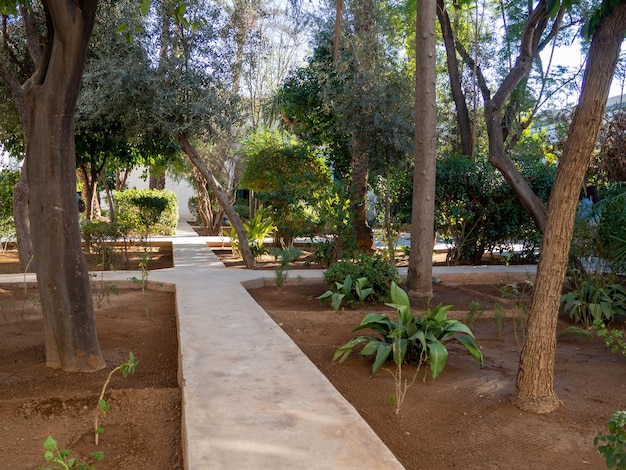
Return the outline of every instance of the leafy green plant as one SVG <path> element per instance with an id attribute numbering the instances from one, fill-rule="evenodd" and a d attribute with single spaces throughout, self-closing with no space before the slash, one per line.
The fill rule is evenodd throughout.
<path id="1" fill-rule="evenodd" d="M 248 221 L 244 222 L 244 226 L 248 239 L 249 246 L 252 253 L 255 258 L 268 251 L 264 244 L 264 239 L 270 235 L 276 228 L 275 224 L 268 216 L 267 211 L 261 207 L 256 212 L 253 218 Z M 229 235 L 231 240 L 231 247 L 234 253 L 239 253 L 239 240 L 235 228 L 231 225 L 231 230 Z"/>
<path id="2" fill-rule="evenodd" d="M 272 248 L 270 252 L 275 258 L 276 260 L 280 260 L 280 264 L 276 267 L 275 274 L 275 280 L 278 288 L 280 289 L 283 285 L 288 276 L 289 265 L 298 259 L 302 255 L 302 251 L 298 250 L 293 246 L 283 250 L 276 248 Z"/>
<path id="3" fill-rule="evenodd" d="M 499 303 L 495 303 L 494 308 L 494 315 L 493 320 L 496 327 L 496 338 L 500 338 L 503 332 L 506 319 L 505 311 L 503 306 Z"/>
<path id="4" fill-rule="evenodd" d="M 357 300 L 362 304 L 373 291 L 372 287 L 368 287 L 368 282 L 367 278 L 363 277 L 357 279 L 353 282 L 351 275 L 348 275 L 343 282 L 336 282 L 336 290 L 329 290 L 317 298 L 323 301 L 329 298 L 334 309 L 338 311 L 344 300 L 349 304 Z"/>
<path id="5" fill-rule="evenodd" d="M 608 426 L 609 434 L 598 433 L 594 440 L 594 445 L 598 447 L 598 453 L 605 457 L 607 468 L 622 470 L 626 469 L 626 411 L 620 410 L 614 412 L 608 422 Z"/>
<path id="6" fill-rule="evenodd" d="M 576 323 L 581 322 L 586 327 L 591 327 L 594 321 L 613 321 L 615 315 L 626 315 L 626 290 L 621 284 L 614 284 L 604 285 L 596 280 L 596 282 L 585 280 L 579 289 L 567 293 L 561 296 L 561 300 L 565 310 Z"/>
<path id="7" fill-rule="evenodd" d="M 37 470 L 68 470 L 72 468 L 76 468 L 80 470 L 95 470 L 95 465 L 94 465 L 87 461 L 80 462 L 78 459 L 70 457 L 72 451 L 68 449 L 59 449 L 56 440 L 51 437 L 53 436 L 48 436 L 43 444 L 44 450 L 44 457 L 46 461 L 52 463 L 54 466 L 46 467 L 38 467 Z M 89 455 L 93 461 L 102 461 L 104 457 L 104 452 L 94 452 Z"/>
<path id="8" fill-rule="evenodd" d="M 335 240 L 326 240 L 322 241 L 313 243 L 313 248 L 314 250 L 311 258 L 313 262 L 317 263 L 321 266 L 325 268 L 329 266 L 333 258 L 333 254 L 335 249 Z"/>
<path id="9" fill-rule="evenodd" d="M 448 342 L 455 340 L 464 345 L 472 356 L 482 364 L 483 360 L 482 353 L 469 327 L 457 320 L 447 318 L 447 311 L 452 307 L 439 305 L 433 312 L 429 310 L 414 316 L 411 312 L 408 295 L 394 282 L 391 287 L 392 303 L 387 305 L 397 310 L 397 321 L 393 321 L 388 315 L 373 313 L 366 315 L 359 326 L 352 331 L 367 329 L 375 331 L 380 336 L 358 336 L 341 347 L 335 352 L 333 360 L 344 362 L 358 345 L 364 345 L 359 354 L 365 356 L 376 356 L 371 371 L 376 373 L 392 353 L 395 364 L 407 361 L 419 364 L 426 358 L 430 363 L 430 368 L 433 379 L 439 375 L 447 362 L 448 352 L 445 346 Z M 398 337 L 399 347 L 392 347 Z"/>
<path id="10" fill-rule="evenodd" d="M 95 273 L 90 273 L 90 277 L 92 278 L 92 290 L 96 303 L 97 308 L 100 308 L 104 300 L 110 305 L 110 300 L 109 298 L 111 294 L 116 295 L 118 294 L 117 286 L 113 284 L 105 284 L 103 272 L 101 272 L 100 278 L 98 281 L 98 275 Z"/>
<path id="11" fill-rule="evenodd" d="M 471 305 L 470 303 L 470 308 L 463 321 L 468 327 L 473 328 L 474 325 L 477 319 L 481 316 L 483 312 L 483 308 L 479 302 L 472 300 Z"/>
<path id="12" fill-rule="evenodd" d="M 620 352 L 626 356 L 626 341 L 623 329 L 619 328 L 608 329 L 603 321 L 595 320 L 592 326 L 598 337 L 601 337 L 606 347 L 610 349 L 613 354 Z"/>
<path id="13" fill-rule="evenodd" d="M 134 373 L 138 362 L 132 352 L 129 352 L 129 359 L 125 362 L 119 365 L 110 371 L 100 393 L 95 412 L 93 426 L 95 434 L 95 444 L 98 445 L 99 439 L 99 435 L 104 432 L 103 428 L 99 426 L 99 420 L 100 416 L 106 414 L 111 408 L 104 398 L 105 393 L 113 375 L 118 371 L 125 378 L 130 374 Z"/>
<path id="14" fill-rule="evenodd" d="M 13 218 L 13 187 L 19 177 L 20 172 L 3 169 L 0 172 L 0 238 L 5 238 L 6 242 L 4 244 L 0 244 L 0 249 L 5 250 L 9 239 L 13 239 L 15 235 L 15 228 Z"/>
<path id="15" fill-rule="evenodd" d="M 334 290 L 337 283 L 343 283 L 349 275 L 353 279 L 366 278 L 372 290 L 369 298 L 373 301 L 387 301 L 389 297 L 390 288 L 393 282 L 398 280 L 397 271 L 394 265 L 386 258 L 377 254 L 372 255 L 364 253 L 356 254 L 351 257 L 334 262 L 324 273 L 324 279 L 330 290 Z"/>
<path id="16" fill-rule="evenodd" d="M 178 219 L 178 205 L 175 193 L 169 190 L 130 189 L 123 191 L 116 191 L 114 195 L 116 215 L 115 219 L 118 223 L 128 228 L 128 233 L 141 236 L 148 234 L 161 234 L 170 235 L 175 233 Z"/>

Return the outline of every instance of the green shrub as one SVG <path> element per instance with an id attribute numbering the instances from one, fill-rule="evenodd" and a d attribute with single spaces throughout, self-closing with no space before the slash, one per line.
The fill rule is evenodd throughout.
<path id="1" fill-rule="evenodd" d="M 19 177 L 19 172 L 15 171 L 3 170 L 0 173 L 0 237 L 13 238 L 15 235 L 15 230 L 13 218 L 13 203 L 12 198 L 14 185 Z"/>
<path id="2" fill-rule="evenodd" d="M 398 280 L 397 272 L 395 266 L 386 258 L 378 254 L 373 254 L 359 253 L 348 259 L 343 259 L 335 262 L 324 272 L 324 279 L 331 291 L 335 291 L 337 284 L 342 284 L 349 275 L 353 279 L 366 278 L 370 286 L 373 290 L 369 297 L 373 301 L 384 301 L 388 299 L 389 294 L 392 283 Z"/>
<path id="3" fill-rule="evenodd" d="M 314 250 L 310 260 L 316 263 L 323 267 L 329 267 L 330 263 L 332 259 L 335 248 L 335 240 L 326 240 L 319 242 L 313 242 L 313 248 Z"/>
<path id="4" fill-rule="evenodd" d="M 603 258 L 607 260 L 609 267 L 615 272 L 626 272 L 626 188 L 613 188 L 604 199 L 597 204 L 600 215 L 599 221 L 597 225 L 597 239 L 599 255 Z"/>
<path id="5" fill-rule="evenodd" d="M 175 235 L 178 218 L 178 207 L 176 194 L 168 190 L 132 189 L 114 192 L 115 205 L 117 213 L 116 219 L 120 224 L 130 226 L 130 233 L 141 236 L 150 235 Z"/>
<path id="6" fill-rule="evenodd" d="M 393 303 L 387 305 L 397 310 L 397 321 L 393 321 L 387 315 L 374 313 L 366 315 L 354 331 L 369 329 L 375 331 L 380 336 L 358 336 L 341 347 L 335 353 L 333 359 L 343 363 L 351 354 L 356 346 L 365 345 L 358 353 L 364 356 L 376 356 L 371 370 L 374 375 L 379 370 L 391 354 L 395 363 L 399 366 L 406 361 L 417 364 L 429 361 L 433 379 L 437 377 L 444 368 L 447 361 L 448 353 L 445 344 L 453 340 L 463 344 L 474 358 L 482 364 L 483 356 L 470 328 L 458 320 L 448 319 L 447 312 L 452 306 L 439 306 L 432 312 L 428 311 L 414 316 L 411 312 L 409 299 L 406 293 L 393 282 L 391 289 L 391 296 Z"/>
<path id="7" fill-rule="evenodd" d="M 562 295 L 561 301 L 564 305 L 565 310 L 576 323 L 581 322 L 588 328 L 596 321 L 602 322 L 607 321 L 613 321 L 614 315 L 626 315 L 626 290 L 621 284 L 612 284 L 604 285 L 596 280 L 596 283 L 589 281 L 584 281 L 580 288 Z"/>
<path id="8" fill-rule="evenodd" d="M 607 468 L 622 470 L 626 469 L 626 410 L 615 411 L 608 421 L 609 434 L 605 435 L 599 431 L 594 441 L 594 445 L 598 446 L 598 452 L 605 457 Z"/>
<path id="9" fill-rule="evenodd" d="M 339 310 L 340 307 L 344 300 L 348 304 L 358 301 L 362 304 L 372 292 L 372 288 L 369 285 L 368 279 L 364 277 L 356 279 L 353 283 L 352 277 L 349 274 L 342 283 L 337 282 L 334 290 L 329 290 L 317 298 L 323 301 L 330 298 L 332 306 L 335 310 Z"/>
<path id="10" fill-rule="evenodd" d="M 268 211 L 261 206 L 255 213 L 254 217 L 243 224 L 248 240 L 249 247 L 252 253 L 255 258 L 269 251 L 264 245 L 264 239 L 269 236 L 276 228 L 272 220 L 268 215 Z M 229 235 L 231 239 L 231 247 L 234 253 L 239 253 L 239 241 L 237 233 L 231 223 L 231 229 Z"/>

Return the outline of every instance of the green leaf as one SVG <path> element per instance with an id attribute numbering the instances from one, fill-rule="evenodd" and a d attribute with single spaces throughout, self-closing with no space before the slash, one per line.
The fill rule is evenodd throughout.
<path id="1" fill-rule="evenodd" d="M 546 12 L 549 17 L 554 18 L 556 14 L 559 10 L 560 8 L 560 4 L 559 0 L 547 0 L 546 7 Z"/>
<path id="2" fill-rule="evenodd" d="M 121 24 L 117 26 L 115 31 L 117 32 L 115 33 L 120 33 L 124 32 L 128 28 L 128 24 Z"/>
<path id="3" fill-rule="evenodd" d="M 372 374 L 376 374 L 380 368 L 384 363 L 387 359 L 392 350 L 392 345 L 387 343 L 381 343 L 381 345 L 378 349 L 377 353 L 376 358 L 372 367 Z"/>
<path id="4" fill-rule="evenodd" d="M 440 303 L 435 310 L 430 314 L 428 318 L 434 320 L 438 322 L 442 322 L 446 320 L 447 318 L 447 313 L 452 307 L 451 305 L 443 306 Z"/>
<path id="5" fill-rule="evenodd" d="M 44 449 L 49 450 L 56 450 L 57 448 L 57 442 L 49 435 L 45 440 L 43 444 Z"/>
<path id="6" fill-rule="evenodd" d="M 393 356 L 394 363 L 398 366 L 401 366 L 404 362 L 409 342 L 406 338 L 398 340 L 397 338 L 392 344 Z"/>
<path id="7" fill-rule="evenodd" d="M 98 402 L 98 406 L 102 411 L 106 412 L 110 410 L 110 407 L 107 402 L 103 399 L 99 399 Z"/>
<path id="8" fill-rule="evenodd" d="M 393 304 L 410 308 L 410 302 L 408 296 L 405 291 L 398 286 L 395 282 L 392 282 L 391 287 L 391 291 L 390 291 Z"/>
<path id="9" fill-rule="evenodd" d="M 332 306 L 334 310 L 338 311 L 345 296 L 345 294 L 341 293 L 334 293 L 331 300 Z"/>
<path id="10" fill-rule="evenodd" d="M 475 360 L 479 361 L 482 365 L 483 361 L 483 356 L 482 352 L 479 347 L 474 340 L 474 339 L 468 336 L 458 336 L 457 341 L 464 345 Z"/>
<path id="11" fill-rule="evenodd" d="M 92 452 L 90 455 L 90 457 L 97 461 L 102 461 L 104 458 L 104 453 L 103 451 L 99 451 L 97 452 Z"/>
<path id="12" fill-rule="evenodd" d="M 363 347 L 359 353 L 361 355 L 366 356 L 370 356 L 378 353 L 379 348 L 382 346 L 388 344 L 377 339 L 372 339 Z"/>
<path id="13" fill-rule="evenodd" d="M 353 351 L 354 347 L 364 342 L 372 341 L 374 338 L 367 337 L 363 336 L 358 337 L 354 338 L 336 350 L 333 357 L 333 361 L 344 362 Z"/>
<path id="14" fill-rule="evenodd" d="M 444 345 L 438 341 L 429 342 L 428 347 L 429 350 L 430 366 L 433 379 L 434 379 L 441 373 L 445 366 L 448 356 L 448 352 Z"/>
<path id="15" fill-rule="evenodd" d="M 148 15 L 151 1 L 149 0 L 142 0 L 142 2 L 140 8 L 142 15 Z"/>

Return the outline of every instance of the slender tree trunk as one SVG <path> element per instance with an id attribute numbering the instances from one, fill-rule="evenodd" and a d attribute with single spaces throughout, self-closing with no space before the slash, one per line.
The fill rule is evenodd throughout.
<path id="1" fill-rule="evenodd" d="M 373 30 L 373 0 L 356 0 L 354 4 L 355 24 L 354 28 L 358 43 L 354 55 L 355 80 L 356 84 L 355 89 L 358 114 L 353 130 L 351 141 L 351 175 L 349 192 L 352 223 L 356 238 L 356 243 L 358 251 L 368 251 L 372 249 L 373 243 L 373 233 L 367 222 L 367 196 L 369 169 L 369 143 L 371 139 L 369 135 L 373 111 L 370 102 L 372 90 L 371 81 L 376 54 L 376 41 Z"/>
<path id="2" fill-rule="evenodd" d="M 248 269 L 255 269 L 255 261 L 249 246 L 246 232 L 243 223 L 238 215 L 235 211 L 227 195 L 211 171 L 184 134 L 178 134 L 176 137 L 177 142 L 193 164 L 207 182 L 229 218 L 239 238 L 239 248 L 244 262 Z"/>
<path id="3" fill-rule="evenodd" d="M 460 139 L 461 151 L 463 155 L 473 156 L 475 150 L 473 129 L 464 93 L 463 92 L 457 57 L 454 37 L 450 20 L 445 5 L 445 0 L 437 0 L 437 15 L 441 29 L 446 52 L 447 64 L 452 97 L 455 104 Z"/>
<path id="4" fill-rule="evenodd" d="M 580 100 L 573 117 L 549 202 L 549 209 L 534 292 L 530 308 L 525 342 L 522 350 L 513 403 L 523 410 L 538 413 L 548 413 L 558 408 L 559 400 L 554 389 L 554 361 L 556 345 L 556 330 L 561 290 L 567 266 L 579 192 L 592 157 L 605 109 L 612 80 L 626 29 L 626 3 L 622 2 L 611 15 L 602 19 L 593 37 L 587 60 Z"/>
<path id="5" fill-rule="evenodd" d="M 28 215 L 28 202 L 29 194 L 27 170 L 27 163 L 25 160 L 20 171 L 20 176 L 13 189 L 13 215 L 16 231 L 16 235 L 18 254 L 20 265 L 22 272 L 34 272 L 36 264 L 34 258 L 30 232 L 30 221 Z"/>
<path id="6" fill-rule="evenodd" d="M 93 26 L 97 4 L 97 0 L 85 0 L 76 2 L 42 1 L 47 20 L 48 43 L 40 65 L 28 84 L 24 99 L 32 117 L 25 132 L 27 144 L 26 152 L 29 187 L 29 210 L 44 326 L 47 366 L 68 371 L 95 371 L 105 366 L 98 342 L 89 275 L 81 246 L 76 199 L 76 162 L 74 144 L 74 115 L 89 39 Z"/>
<path id="7" fill-rule="evenodd" d="M 416 24 L 416 114 L 415 143 L 411 226 L 411 246 L 407 279 L 407 288 L 410 295 L 421 297 L 432 297 L 432 261 L 434 230 L 434 206 L 436 170 L 436 56 L 435 52 L 436 40 L 435 32 L 436 10 L 435 2 L 427 0 L 418 0 Z"/>
<path id="8" fill-rule="evenodd" d="M 531 69 L 534 57 L 537 52 L 538 39 L 546 26 L 546 0 L 540 0 L 530 14 L 522 35 L 519 53 L 515 64 L 493 97 L 486 96 L 483 91 L 485 102 L 485 117 L 489 142 L 489 162 L 500 171 L 517 196 L 520 202 L 529 214 L 539 229 L 544 233 L 546 222 L 547 212 L 544 204 L 540 197 L 536 196 L 513 162 L 507 155 L 505 147 L 505 136 L 506 128 L 502 124 L 502 113 L 512 93 L 522 80 L 526 79 Z"/>

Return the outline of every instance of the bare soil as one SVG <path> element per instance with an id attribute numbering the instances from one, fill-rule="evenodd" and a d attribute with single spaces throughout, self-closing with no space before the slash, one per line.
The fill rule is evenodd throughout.
<path id="1" fill-rule="evenodd" d="M 107 364 L 107 369 L 92 373 L 68 373 L 46 367 L 42 318 L 38 298 L 38 290 L 34 284 L 0 284 L 0 441 L 3 447 L 2 469 L 33 469 L 50 465 L 45 462 L 43 444 L 48 434 L 55 439 L 61 449 L 72 449 L 71 456 L 85 462 L 91 452 L 104 451 L 104 460 L 95 466 L 99 469 L 169 470 L 183 468 L 181 444 L 181 393 L 177 382 L 178 364 L 175 294 L 172 287 L 153 284 L 145 297 L 138 285 L 131 282 L 102 283 L 95 280 L 93 288 L 100 346 Z M 118 372 L 113 376 L 104 397 L 112 409 L 98 420 L 104 431 L 96 447 L 93 425 L 98 398 L 109 372 L 127 359 L 131 350 L 139 362 L 135 373 L 124 379 Z M 116 245 L 114 257 L 107 261 L 107 269 L 137 269 L 144 247 Z M 171 243 L 158 242 L 149 244 L 150 270 L 171 267 L 173 263 Z M 21 273 L 16 250 L 0 251 L 0 274 Z M 102 269 L 101 256 L 85 253 L 90 271 Z"/>
<path id="2" fill-rule="evenodd" d="M 145 246 L 139 243 L 117 243 L 107 244 L 108 254 L 104 255 L 84 250 L 83 252 L 90 271 L 100 271 L 139 270 L 142 259 L 147 256 L 149 270 L 168 268 L 173 266 L 173 251 L 171 242 L 151 242 Z M 10 245 L 5 249 L 0 250 L 0 274 L 14 274 L 24 272 L 20 269 L 18 253 L 14 245 Z"/>
<path id="3" fill-rule="evenodd" d="M 560 318 L 554 385 L 563 405 L 554 413 L 542 416 L 524 413 L 510 404 L 523 337 L 517 300 L 501 299 L 500 286 L 491 284 L 455 286 L 436 283 L 433 303 L 453 304 L 451 316 L 470 322 L 486 358 L 482 368 L 460 345 L 449 343 L 450 356 L 444 372 L 433 382 L 424 366 L 408 390 L 399 414 L 395 414 L 389 398 L 394 392 L 394 377 L 384 370 L 371 377 L 371 360 L 355 355 L 342 364 L 332 363 L 333 352 L 355 335 L 350 331 L 371 311 L 393 312 L 387 307 L 375 304 L 355 305 L 338 312 L 315 299 L 327 289 L 323 283 L 254 289 L 251 294 L 365 419 L 407 469 L 605 469 L 604 461 L 592 444 L 597 431 L 606 431 L 606 420 L 616 409 L 626 409 L 626 357 L 611 354 L 598 339 L 562 333 L 571 324 L 565 316 Z M 121 288 L 103 297 L 97 314 L 100 343 L 109 368 L 93 374 L 69 374 L 46 368 L 41 317 L 38 310 L 36 289 L 0 284 L 0 441 L 3 445 L 2 469 L 32 469 L 44 464 L 42 442 L 49 433 L 64 447 L 72 449 L 74 455 L 81 458 L 96 450 L 104 450 L 105 459 L 97 469 L 183 469 L 180 442 L 180 392 L 176 380 L 178 362 L 174 294 L 161 287 L 150 296 L 151 318 L 147 317 L 142 290 Z M 114 375 L 106 396 L 112 410 L 100 421 L 105 430 L 96 449 L 93 440 L 92 423 L 96 400 L 109 370 L 126 359 L 132 350 L 140 361 L 135 374 L 126 379 Z M 496 303 L 503 307 L 506 315 L 502 329 L 494 321 Z M 402 372 L 411 379 L 415 368 L 407 365 Z M 413 308 L 423 310 L 428 305 L 414 301 Z"/>
<path id="4" fill-rule="evenodd" d="M 106 369 L 91 373 L 69 373 L 46 367 L 43 328 L 36 287 L 11 284 L 0 285 L 0 439 L 3 449 L 1 469 L 34 469 L 40 466 L 47 467 L 44 457 L 43 442 L 49 434 L 57 441 L 60 448 L 72 450 L 72 457 L 86 459 L 91 452 L 104 451 L 104 460 L 96 465 L 97 470 L 111 469 L 158 470 L 182 469 L 181 432 L 181 393 L 177 382 L 178 360 L 175 296 L 172 288 L 154 285 L 146 300 L 140 288 L 127 281 L 105 289 L 106 295 L 96 298 L 99 341 L 107 365 Z M 124 379 L 118 372 L 113 376 L 104 397 L 112 409 L 98 420 L 104 431 L 96 447 L 94 440 L 93 422 L 99 395 L 110 371 L 128 359 L 131 350 L 139 361 L 135 373 Z"/>
<path id="5" fill-rule="evenodd" d="M 371 377 L 372 360 L 355 354 L 342 364 L 332 363 L 334 351 L 355 336 L 351 331 L 371 311 L 392 314 L 393 310 L 382 305 L 364 304 L 336 311 L 315 298 L 327 289 L 322 283 L 315 285 L 286 286 L 281 291 L 274 287 L 265 287 L 249 291 L 253 296 L 342 394 L 347 398 L 407 469 L 605 469 L 604 459 L 596 451 L 592 441 L 599 430 L 606 432 L 606 421 L 614 411 L 626 408 L 626 357 L 612 354 L 599 340 L 563 333 L 570 323 L 567 317 L 560 317 L 555 372 L 555 387 L 563 405 L 550 415 L 535 415 L 522 412 L 511 404 L 523 336 L 517 302 L 499 298 L 499 285 L 466 285 L 461 287 L 436 283 L 433 302 L 454 305 L 450 317 L 469 320 L 481 345 L 485 360 L 483 368 L 458 344 L 448 343 L 450 355 L 443 374 L 433 381 L 424 365 L 417 375 L 417 380 L 409 387 L 398 415 L 389 401 L 396 388 L 393 375 L 383 370 Z M 494 309 L 496 302 L 506 308 L 506 318 L 502 330 L 494 323 Z M 473 322 L 467 317 L 473 301 L 480 303 L 481 309 Z M 416 372 L 415 367 L 405 366 L 403 372 L 409 381 Z M 414 300 L 413 307 L 422 311 L 427 305 Z"/>

